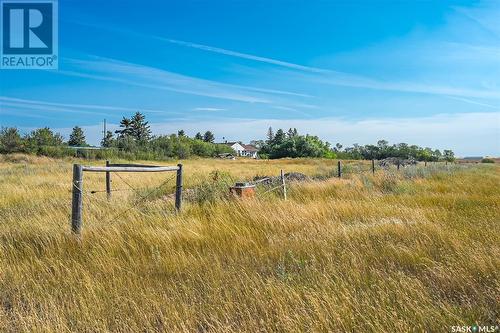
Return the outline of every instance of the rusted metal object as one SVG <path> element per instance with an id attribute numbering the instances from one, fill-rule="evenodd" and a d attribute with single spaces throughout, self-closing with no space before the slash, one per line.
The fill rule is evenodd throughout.
<path id="1" fill-rule="evenodd" d="M 244 198 L 251 198 L 255 197 L 255 185 L 249 183 L 243 182 L 239 182 L 235 184 L 235 186 L 230 187 L 230 191 L 235 197 Z"/>

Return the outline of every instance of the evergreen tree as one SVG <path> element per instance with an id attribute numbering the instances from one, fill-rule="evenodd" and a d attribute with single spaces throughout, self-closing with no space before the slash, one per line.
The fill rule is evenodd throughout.
<path id="1" fill-rule="evenodd" d="M 107 148 L 111 147 L 115 144 L 115 140 L 111 131 L 107 131 L 104 138 L 101 141 L 101 146 L 103 147 L 107 147 Z"/>
<path id="2" fill-rule="evenodd" d="M 275 135 L 272 141 L 273 143 L 274 144 L 279 145 L 283 143 L 285 141 L 286 137 L 286 136 L 283 130 L 279 128 Z"/>
<path id="3" fill-rule="evenodd" d="M 132 131 L 131 133 L 132 135 L 137 141 L 142 142 L 147 142 L 150 140 L 151 136 L 151 132 L 150 127 L 145 119 L 145 115 L 139 112 L 136 112 L 134 116 L 131 119 L 131 127 Z"/>
<path id="4" fill-rule="evenodd" d="M 203 136 L 203 141 L 207 142 L 212 143 L 214 142 L 215 138 L 214 134 L 210 131 L 206 131 Z"/>
<path id="5" fill-rule="evenodd" d="M 19 132 L 18 129 L 13 127 L 5 128 L 2 127 L 0 130 L 0 153 L 9 153 L 18 152 L 23 150 L 23 141 Z"/>
<path id="6" fill-rule="evenodd" d="M 199 132 L 197 132 L 194 138 L 197 140 L 203 140 L 203 135 Z"/>
<path id="7" fill-rule="evenodd" d="M 27 136 L 27 140 L 30 146 L 37 148 L 43 146 L 58 146 L 63 144 L 63 137 L 58 133 L 54 133 L 49 127 L 43 127 L 45 128 L 40 128 L 33 131 Z"/>
<path id="8" fill-rule="evenodd" d="M 123 128 L 120 130 L 116 130 L 115 133 L 118 134 L 119 138 L 123 138 L 127 136 L 132 135 L 132 123 L 131 119 L 125 117 L 124 116 L 120 122 L 120 128 Z"/>
<path id="9" fill-rule="evenodd" d="M 72 131 L 69 138 L 68 143 L 69 146 L 83 146 L 87 145 L 85 136 L 83 130 L 79 126 L 75 126 Z"/>
<path id="10" fill-rule="evenodd" d="M 271 144 L 274 139 L 274 135 L 272 127 L 269 127 L 267 133 L 267 143 L 270 144 Z"/>
<path id="11" fill-rule="evenodd" d="M 186 136 L 184 130 L 180 129 L 182 130 L 179 130 L 177 135 L 179 136 L 177 137 L 185 137 Z"/>

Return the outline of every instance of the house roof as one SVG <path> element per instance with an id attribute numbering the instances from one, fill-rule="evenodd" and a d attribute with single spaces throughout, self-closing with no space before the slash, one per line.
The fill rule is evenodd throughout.
<path id="1" fill-rule="evenodd" d="M 246 151 L 258 151 L 258 150 L 255 146 L 251 145 L 249 145 L 243 144 L 242 146 L 244 147 Z"/>
<path id="2" fill-rule="evenodd" d="M 254 151 L 258 151 L 258 150 L 255 146 L 251 145 L 243 144 L 239 142 L 225 142 L 221 144 L 223 144 L 227 145 L 231 147 L 236 144 L 237 144 L 241 145 L 244 149 L 245 151 L 249 151 L 253 152 Z"/>

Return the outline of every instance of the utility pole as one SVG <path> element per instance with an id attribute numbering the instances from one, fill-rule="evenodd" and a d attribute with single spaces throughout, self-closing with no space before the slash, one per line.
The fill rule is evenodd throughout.
<path id="1" fill-rule="evenodd" d="M 103 143 L 106 137 L 107 132 L 106 123 L 106 119 L 104 119 L 103 128 Z"/>

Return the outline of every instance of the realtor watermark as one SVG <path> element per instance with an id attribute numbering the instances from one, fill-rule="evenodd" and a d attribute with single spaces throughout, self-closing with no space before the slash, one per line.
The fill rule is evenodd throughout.
<path id="1" fill-rule="evenodd" d="M 500 330 L 499 326 L 497 325 L 480 325 L 474 324 L 476 325 L 461 325 L 451 326 L 451 332 L 462 333 L 490 333 L 499 332 Z"/>
<path id="2" fill-rule="evenodd" d="M 0 31 L 0 69 L 58 69 L 58 0 L 0 0 L 0 16 L 1 20 Z"/>

